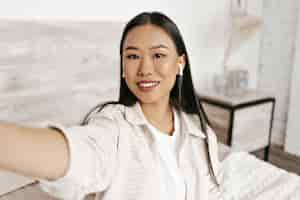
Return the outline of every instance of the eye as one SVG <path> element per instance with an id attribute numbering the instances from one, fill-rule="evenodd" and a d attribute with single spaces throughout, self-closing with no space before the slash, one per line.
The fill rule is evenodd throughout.
<path id="1" fill-rule="evenodd" d="M 154 58 L 162 58 L 166 56 L 165 54 L 159 53 L 155 53 L 154 56 Z"/>
<path id="2" fill-rule="evenodd" d="M 128 59 L 138 59 L 140 57 L 138 55 L 134 54 L 129 54 L 125 57 Z"/>

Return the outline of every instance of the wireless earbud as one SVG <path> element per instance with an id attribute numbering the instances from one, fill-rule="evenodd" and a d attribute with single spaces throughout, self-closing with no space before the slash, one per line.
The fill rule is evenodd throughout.
<path id="1" fill-rule="evenodd" d="M 183 74 L 184 65 L 182 64 L 180 64 L 179 67 L 179 75 L 182 76 Z"/>

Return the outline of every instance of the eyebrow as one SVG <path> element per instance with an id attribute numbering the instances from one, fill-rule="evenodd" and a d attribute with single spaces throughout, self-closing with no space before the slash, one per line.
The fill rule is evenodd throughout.
<path id="1" fill-rule="evenodd" d="M 161 44 L 160 45 L 156 45 L 149 48 L 150 49 L 154 49 L 163 48 L 167 49 L 169 48 L 165 45 Z M 125 48 L 125 52 L 127 50 L 138 50 L 138 48 L 134 46 L 129 46 Z"/>

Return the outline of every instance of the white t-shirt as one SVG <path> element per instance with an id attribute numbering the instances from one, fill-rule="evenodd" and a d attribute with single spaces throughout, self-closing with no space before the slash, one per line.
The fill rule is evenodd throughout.
<path id="1" fill-rule="evenodd" d="M 174 131 L 172 136 L 166 134 L 162 132 L 153 126 L 148 122 L 148 126 L 155 139 L 155 144 L 159 153 L 160 163 L 161 181 L 160 181 L 163 193 L 161 199 L 184 200 L 185 198 L 186 189 L 185 182 L 182 175 L 176 159 L 176 155 L 175 150 L 176 146 L 176 142 L 179 138 L 180 134 L 180 122 L 178 114 L 176 110 L 177 109 L 173 109 L 174 119 Z"/>

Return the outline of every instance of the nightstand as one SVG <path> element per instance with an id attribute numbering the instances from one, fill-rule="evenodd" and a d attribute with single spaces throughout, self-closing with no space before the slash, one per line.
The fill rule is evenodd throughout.
<path id="1" fill-rule="evenodd" d="M 274 115 L 275 103 L 275 98 L 272 96 L 262 91 L 254 90 L 247 90 L 242 93 L 244 94 L 234 95 L 221 94 L 213 91 L 205 91 L 197 94 L 206 114 L 209 124 L 216 134 L 219 141 L 230 146 L 234 150 L 251 152 L 264 149 L 264 160 L 268 162 L 269 150 L 271 142 L 272 127 Z"/>

